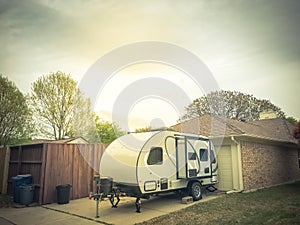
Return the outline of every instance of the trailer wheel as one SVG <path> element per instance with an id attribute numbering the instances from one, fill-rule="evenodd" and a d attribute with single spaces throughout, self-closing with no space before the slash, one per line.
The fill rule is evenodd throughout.
<path id="1" fill-rule="evenodd" d="M 194 201 L 198 201 L 198 200 L 202 199 L 202 192 L 201 188 L 202 188 L 200 183 L 196 181 L 192 183 L 191 182 L 191 186 L 190 184 L 188 188 L 189 189 L 189 193 L 193 198 Z"/>

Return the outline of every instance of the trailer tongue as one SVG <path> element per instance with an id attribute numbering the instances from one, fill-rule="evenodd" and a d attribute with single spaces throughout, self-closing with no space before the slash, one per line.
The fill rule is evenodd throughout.
<path id="1" fill-rule="evenodd" d="M 94 194 L 90 193 L 89 198 L 90 199 L 94 199 L 96 202 L 96 218 L 99 218 L 99 204 L 104 198 L 108 198 L 109 199 L 112 206 L 112 208 L 117 208 L 120 200 L 119 196 L 119 190 L 115 187 L 113 187 L 113 182 L 112 178 L 105 177 L 101 178 L 100 177 L 99 175 L 95 175 L 94 178 L 95 183 L 96 181 L 96 188 L 97 186 L 96 193 Z M 115 199 L 117 200 L 115 203 Z"/>

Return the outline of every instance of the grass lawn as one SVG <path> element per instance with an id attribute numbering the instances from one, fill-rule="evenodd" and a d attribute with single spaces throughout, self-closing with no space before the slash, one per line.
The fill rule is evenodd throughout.
<path id="1" fill-rule="evenodd" d="M 180 225 L 184 224 L 188 225 L 193 224 L 250 224 L 271 224 L 269 225 L 280 224 L 286 225 L 289 224 L 300 224 L 300 182 L 264 189 L 249 193 L 236 193 L 222 196 L 222 197 L 206 202 L 201 202 L 179 211 L 177 211 L 167 215 L 158 217 L 142 223 L 140 225 L 165 224 L 176 224 Z"/>

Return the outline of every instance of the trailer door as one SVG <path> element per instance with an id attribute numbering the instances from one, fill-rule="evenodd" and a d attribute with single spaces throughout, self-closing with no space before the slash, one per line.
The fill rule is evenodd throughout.
<path id="1" fill-rule="evenodd" d="M 181 137 L 177 137 L 175 140 L 176 140 L 176 165 L 177 179 L 185 179 L 187 175 L 186 170 L 186 156 L 185 143 L 185 139 Z"/>
<path id="2" fill-rule="evenodd" d="M 195 137 L 183 136 L 185 137 L 177 137 L 176 140 L 177 174 L 178 179 L 194 178 L 198 177 L 210 175 L 210 157 L 209 144 L 208 140 L 203 138 Z"/>
<path id="3" fill-rule="evenodd" d="M 177 179 L 182 179 L 191 178 L 199 176 L 200 172 L 200 153 L 197 149 L 197 144 L 199 141 L 199 139 L 194 137 L 189 137 L 185 136 L 183 137 L 178 137 L 176 138 L 176 142 L 177 174 Z"/>
<path id="4" fill-rule="evenodd" d="M 187 163 L 187 178 L 191 178 L 200 176 L 201 167 L 200 162 L 200 153 L 198 150 L 199 143 L 202 142 L 202 141 L 197 138 L 191 137 L 186 137 L 186 145 Z"/>

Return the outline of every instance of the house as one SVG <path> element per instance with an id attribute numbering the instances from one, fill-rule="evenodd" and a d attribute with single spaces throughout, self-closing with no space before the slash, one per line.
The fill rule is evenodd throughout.
<path id="1" fill-rule="evenodd" d="M 174 130 L 183 132 L 200 134 L 208 136 L 212 139 L 217 151 L 219 168 L 219 181 L 218 188 L 221 190 L 250 190 L 300 180 L 300 149 L 296 139 L 293 138 L 292 133 L 294 126 L 284 119 L 269 117 L 263 117 L 264 119 L 248 122 L 205 115 L 171 126 Z"/>

